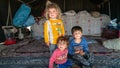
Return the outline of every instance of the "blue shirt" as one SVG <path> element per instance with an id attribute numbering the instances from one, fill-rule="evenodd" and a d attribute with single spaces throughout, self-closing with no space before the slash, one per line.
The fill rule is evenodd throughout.
<path id="1" fill-rule="evenodd" d="M 81 41 L 80 43 L 76 43 L 74 39 L 75 38 L 71 38 L 69 42 L 68 52 L 70 55 L 74 55 L 75 53 L 74 45 L 75 46 L 82 46 L 83 48 L 83 50 L 86 54 L 88 51 L 88 43 L 84 37 L 83 38 L 82 36 Z"/>

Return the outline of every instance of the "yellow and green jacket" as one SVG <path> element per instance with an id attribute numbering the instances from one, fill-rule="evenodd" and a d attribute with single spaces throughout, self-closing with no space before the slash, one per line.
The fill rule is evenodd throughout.
<path id="1" fill-rule="evenodd" d="M 57 20 L 59 19 L 54 20 L 50 19 L 51 20 L 47 20 L 44 24 L 44 38 L 46 43 L 50 42 L 52 44 L 56 44 L 57 38 L 60 36 L 64 36 L 65 32 L 64 27 L 62 20 Z"/>

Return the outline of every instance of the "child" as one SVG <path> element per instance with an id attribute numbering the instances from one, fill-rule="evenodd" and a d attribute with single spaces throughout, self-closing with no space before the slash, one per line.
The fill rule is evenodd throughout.
<path id="1" fill-rule="evenodd" d="M 44 34 L 45 42 L 47 45 L 48 47 L 49 45 L 50 52 L 50 56 L 55 49 L 56 47 L 55 43 L 56 45 L 56 41 L 59 36 L 64 36 L 65 31 L 64 30 L 64 26 L 61 19 L 61 13 L 60 8 L 56 5 L 58 4 L 53 3 L 51 4 L 49 4 L 46 8 L 46 13 L 45 11 L 46 14 L 45 15 L 47 20 L 44 24 Z"/>
<path id="2" fill-rule="evenodd" d="M 94 56 L 90 53 L 89 54 L 88 45 L 88 44 L 86 40 L 82 35 L 82 28 L 79 26 L 74 26 L 71 31 L 72 32 L 73 38 L 70 39 L 69 49 L 67 50 L 69 50 L 69 54 L 70 56 L 73 60 L 74 61 L 79 65 L 82 66 L 83 65 L 92 67 L 90 66 L 92 65 L 94 58 L 93 60 Z"/>
<path id="3" fill-rule="evenodd" d="M 71 62 L 67 60 L 68 51 L 67 46 L 68 48 L 68 41 L 66 37 L 62 36 L 60 36 L 57 41 L 58 48 L 56 49 L 55 50 L 52 55 L 49 62 L 49 68 L 53 68 L 54 64 L 54 61 L 57 65 L 58 63 L 58 68 L 67 68 L 68 66 L 72 66 Z"/>

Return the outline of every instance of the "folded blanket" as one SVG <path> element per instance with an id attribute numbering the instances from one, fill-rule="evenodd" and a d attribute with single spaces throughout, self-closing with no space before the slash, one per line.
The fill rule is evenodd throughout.
<path id="1" fill-rule="evenodd" d="M 120 38 L 116 39 L 114 39 L 108 40 L 103 42 L 103 46 L 109 49 L 111 49 L 120 50 Z"/>

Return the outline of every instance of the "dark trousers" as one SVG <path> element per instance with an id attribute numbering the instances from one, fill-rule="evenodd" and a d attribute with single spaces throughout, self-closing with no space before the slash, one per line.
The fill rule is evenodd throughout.
<path id="1" fill-rule="evenodd" d="M 93 68 L 94 56 L 92 53 L 89 53 L 84 56 L 82 56 L 78 54 L 72 55 L 68 55 L 69 59 L 71 59 L 71 61 L 82 68 L 82 66 L 89 67 L 89 68 Z"/>

